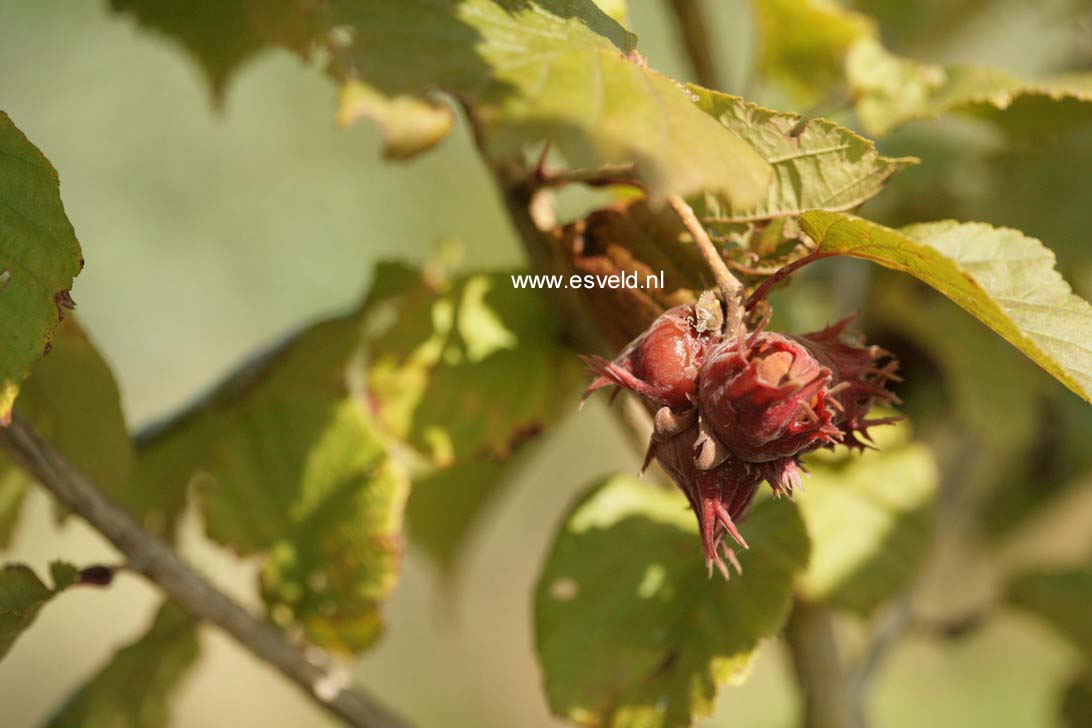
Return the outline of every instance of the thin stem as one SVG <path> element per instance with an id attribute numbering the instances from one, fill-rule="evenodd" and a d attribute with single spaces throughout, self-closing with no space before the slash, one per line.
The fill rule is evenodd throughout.
<path id="1" fill-rule="evenodd" d="M 833 630 L 831 614 L 826 607 L 799 600 L 795 604 L 785 629 L 785 636 L 790 650 L 794 670 L 804 698 L 803 728 L 845 728 L 852 725 L 848 691 L 844 678 Z"/>
<path id="2" fill-rule="evenodd" d="M 820 253 L 816 252 L 805 256 L 782 267 L 764 281 L 751 295 L 747 300 L 745 308 L 749 311 L 769 293 L 772 287 L 799 269 L 815 261 L 835 255 L 831 253 Z"/>
<path id="3" fill-rule="evenodd" d="M 670 5 L 676 18 L 677 28 L 699 84 L 710 89 L 722 89 L 721 80 L 708 32 L 709 24 L 701 0 L 670 0 Z"/>
<path id="4" fill-rule="evenodd" d="M 588 186 L 597 187 L 616 185 L 624 185 L 644 189 L 642 183 L 636 178 L 634 164 L 623 164 L 591 169 L 563 169 L 555 171 L 547 170 L 541 163 L 536 173 L 536 183 L 538 187 L 561 187 L 571 184 L 583 184 Z"/>
<path id="5" fill-rule="evenodd" d="M 742 298 L 744 289 L 742 283 L 733 275 L 705 229 L 690 206 L 679 195 L 670 195 L 667 199 L 698 247 L 712 273 L 721 293 L 726 308 L 725 325 L 727 331 L 734 331 L 740 326 L 743 316 Z"/>
<path id="6" fill-rule="evenodd" d="M 27 423 L 16 416 L 8 428 L 0 428 L 0 445 L 30 474 L 67 508 L 77 514 L 108 539 L 127 559 L 129 568 L 142 574 L 166 593 L 173 601 L 192 615 L 222 628 L 257 658 L 275 668 L 304 691 L 317 705 L 351 725 L 369 728 L 404 728 L 410 724 L 383 706 L 374 698 L 346 685 L 347 678 L 335 672 L 323 669 L 306 659 L 302 651 L 286 642 L 274 628 L 258 620 L 212 585 L 183 561 L 174 550 L 139 526 L 131 516 L 108 499 L 93 482 L 77 470 Z"/>

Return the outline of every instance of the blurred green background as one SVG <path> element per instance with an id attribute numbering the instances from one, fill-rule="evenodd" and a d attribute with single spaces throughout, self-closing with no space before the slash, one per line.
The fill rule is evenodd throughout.
<path id="1" fill-rule="evenodd" d="M 137 429 L 190 400 L 251 351 L 306 321 L 349 307 L 365 289 L 373 262 L 384 258 L 423 259 L 447 238 L 461 240 L 466 268 L 512 266 L 523 259 L 487 177 L 462 129 L 431 153 L 403 165 L 380 161 L 378 134 L 366 123 L 341 132 L 333 127 L 334 87 L 286 54 L 269 53 L 248 64 L 231 85 L 224 110 L 214 114 L 199 70 L 182 52 L 108 12 L 103 2 L 0 0 L 0 104 L 61 172 L 63 199 L 88 261 L 74 291 L 83 322 L 117 372 L 130 424 Z M 541 694 L 530 629 L 530 595 L 546 545 L 569 499 L 594 476 L 639 466 L 599 402 L 578 416 L 570 416 L 536 449 L 477 534 L 457 577 L 446 583 L 410 544 L 401 583 L 388 607 L 386 638 L 354 670 L 360 680 L 422 726 L 553 726 Z M 1033 728 L 1053 725 L 1055 687 L 1075 662 L 1068 649 L 1032 620 L 1008 615 L 953 647 L 917 638 L 901 645 L 877 686 L 874 708 L 879 727 L 991 725 Z M 17 727 L 36 724 L 113 650 L 142 632 L 158 599 L 138 578 L 124 576 L 109 590 L 79 590 L 50 605 L 0 665 L 0 724 Z M 181 689 L 174 718 L 177 725 L 314 726 L 330 724 L 304 697 L 213 629 L 203 630 L 203 662 Z M 1060 20 L 1030 28 L 1023 9 L 1029 3 L 967 3 L 965 43 L 952 32 L 915 38 L 912 24 L 890 42 L 928 49 L 928 60 L 977 60 L 1024 72 L 1049 67 L 1063 37 L 1071 45 L 1066 2 L 1044 3 L 1034 17 Z M 780 645 L 769 644 L 745 688 L 723 688 L 717 714 L 701 725 L 793 726 L 798 704 Z M 105 542 L 76 520 L 55 528 L 46 496 L 34 493 L 7 558 L 41 566 L 53 558 L 109 562 L 114 558 Z M 632 25 L 652 66 L 681 79 L 691 76 L 660 0 L 631 0 Z M 224 588 L 255 607 L 255 563 L 239 563 L 204 540 L 191 518 L 182 538 L 186 556 Z M 751 51 L 749 19 L 741 2 L 712 3 L 718 49 L 738 91 Z M 870 2 L 863 8 L 891 18 L 912 17 L 916 3 Z M 986 197 L 990 181 L 958 179 L 961 195 Z M 973 590 L 974 576 L 953 580 L 938 576 L 949 588 Z M 918 202 L 923 219 L 947 215 Z M 1022 227 L 1052 240 L 1031 221 Z M 851 647 L 855 625 L 844 625 Z"/>

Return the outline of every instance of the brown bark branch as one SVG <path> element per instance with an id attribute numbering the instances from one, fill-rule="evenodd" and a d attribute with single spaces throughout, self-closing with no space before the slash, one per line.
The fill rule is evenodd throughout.
<path id="1" fill-rule="evenodd" d="M 846 728 L 853 725 L 849 696 L 834 635 L 830 611 L 825 607 L 797 599 L 785 629 L 785 638 L 788 644 L 796 677 L 804 697 L 803 728 Z"/>
<path id="2" fill-rule="evenodd" d="M 348 687 L 336 672 L 326 670 L 309 661 L 302 651 L 286 642 L 274 628 L 254 617 L 186 564 L 172 548 L 146 531 L 126 512 L 109 500 L 94 483 L 76 469 L 21 418 L 15 417 L 9 427 L 0 429 L 0 445 L 64 506 L 81 517 L 110 541 L 127 559 L 129 568 L 144 575 L 187 612 L 224 630 L 254 656 L 278 670 L 307 694 L 317 705 L 351 725 L 366 728 L 406 728 L 407 722 L 358 689 Z"/>

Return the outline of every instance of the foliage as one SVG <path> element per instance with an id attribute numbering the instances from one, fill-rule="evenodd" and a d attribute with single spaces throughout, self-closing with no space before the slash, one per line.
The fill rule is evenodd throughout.
<path id="1" fill-rule="evenodd" d="M 0 329 L 3 333 L 3 344 L 0 348 L 0 423 L 6 423 L 21 385 L 32 365 L 47 352 L 58 324 L 72 304 L 68 292 L 83 263 L 80 247 L 61 203 L 57 172 L 38 149 L 25 137 L 6 113 L 0 111 L 0 189 L 4 202 L 0 226 Z"/>
<path id="2" fill-rule="evenodd" d="M 732 204 L 711 196 L 706 201 L 705 217 L 707 222 L 726 223 L 752 222 L 799 214 L 810 209 L 847 210 L 855 208 L 879 192 L 888 178 L 903 168 L 918 161 L 913 158 L 888 158 L 878 153 L 873 142 L 825 119 L 802 120 L 798 115 L 781 113 L 762 108 L 738 98 L 691 85 L 690 89 L 698 97 L 700 107 L 734 133 L 749 141 L 774 170 L 774 180 L 764 201 L 750 207 Z"/>
<path id="3" fill-rule="evenodd" d="M 76 691 L 45 724 L 51 728 L 80 725 L 117 726 L 146 728 L 169 725 L 169 697 L 180 681 L 196 662 L 199 656 L 196 619 L 168 602 L 159 609 L 151 626 L 140 638 L 118 651 L 98 673 Z"/>
<path id="4" fill-rule="evenodd" d="M 75 579 L 75 569 L 63 562 L 54 562 L 50 565 L 53 587 L 47 587 L 30 568 L 21 564 L 4 566 L 0 573 L 0 658 L 7 654 L 20 634 L 33 623 L 42 607 L 56 595 L 70 586 Z"/>
<path id="5" fill-rule="evenodd" d="M 744 681 L 760 641 L 776 635 L 788 614 L 794 578 L 808 561 L 808 542 L 801 519 L 789 502 L 768 501 L 757 507 L 742 528 L 751 548 L 739 556 L 744 571 L 724 584 L 710 580 L 697 552 L 697 528 L 681 494 L 668 491 L 620 475 L 591 486 L 564 519 L 535 591 L 536 639 L 548 700 L 556 713 L 580 725 L 645 726 L 682 726 L 711 710 L 717 683 Z"/>
<path id="6" fill-rule="evenodd" d="M 515 271 L 453 270 L 437 261 L 377 264 L 368 292 L 352 310 L 309 323 L 248 361 L 177 413 L 135 435 L 128 432 L 115 376 L 69 308 L 83 253 L 62 206 L 56 170 L 4 112 L 0 116 L 0 422 L 19 417 L 149 531 L 175 545 L 187 508 L 211 540 L 260 565 L 254 600 L 289 641 L 356 657 L 374 646 L 384 628 L 384 606 L 398 581 L 406 538 L 450 577 L 489 510 L 587 383 L 575 353 L 612 354 L 673 306 L 692 305 L 713 282 L 697 236 L 663 200 L 685 197 L 752 298 L 747 326 L 755 328 L 769 308 L 827 322 L 860 307 L 862 329 L 903 361 L 905 410 L 915 421 L 877 434 L 876 452 L 817 451 L 807 457 L 807 490 L 794 501 L 762 499 L 742 524 L 741 572 L 725 583 L 708 579 L 689 502 L 677 492 L 621 474 L 594 481 L 569 507 L 544 558 L 534 597 L 534 640 L 550 709 L 566 721 L 589 726 L 685 726 L 712 711 L 719 684 L 743 684 L 760 646 L 780 633 L 796 599 L 860 625 L 863 671 L 873 670 L 886 640 L 883 611 L 896 600 L 913 610 L 918 572 L 949 553 L 935 548 L 940 525 L 978 529 L 946 540 L 973 551 L 1008 581 L 994 611 L 1014 608 L 1039 618 L 1076 650 L 1081 664 L 1059 689 L 1061 717 L 1078 726 L 1091 702 L 1090 575 L 1085 561 L 1028 564 L 1011 576 L 1004 546 L 1060 500 L 1089 484 L 1092 385 L 1092 289 L 1080 162 L 1090 158 L 1092 83 L 1084 72 L 1018 72 L 937 61 L 924 39 L 931 27 L 958 26 L 978 3 L 924 3 L 919 19 L 882 0 L 845 7 L 831 0 L 753 0 L 757 56 L 747 96 L 807 113 L 774 110 L 736 95 L 669 78 L 650 67 L 630 29 L 627 3 L 584 0 L 339 0 L 304 2 L 111 0 L 109 9 L 185 49 L 203 70 L 218 105 L 241 65 L 279 47 L 313 63 L 336 83 L 338 124 L 366 117 L 378 123 L 387 158 L 406 160 L 464 131 L 490 171 L 537 275 L 664 274 L 665 289 L 563 288 L 542 292 L 514 286 Z M 170 696 L 199 658 L 196 618 L 165 601 L 145 634 L 118 652 L 52 715 L 49 725 L 167 725 Z M 24 564 L 0 571 L 0 658 L 47 603 L 82 578 L 74 566 L 54 561 L 51 588 Z M 0 453 L 0 549 L 13 542 L 31 478 Z M 609 190 L 572 218 L 552 207 L 554 188 L 583 181 Z M 765 300 L 782 267 L 837 256 L 879 264 L 805 268 Z M 915 123 L 952 115 L 974 120 L 973 144 L 958 125 Z M 939 214 L 988 222 L 919 222 Z"/>
<path id="7" fill-rule="evenodd" d="M 1054 255 L 1039 242 L 1012 230 L 993 228 L 989 225 L 948 221 L 910 226 L 899 232 L 851 216 L 814 210 L 801 216 L 802 227 L 815 240 L 819 254 L 852 255 L 916 276 L 959 304 L 1083 398 L 1092 402 L 1092 355 L 1083 344 L 1092 338 L 1092 305 L 1072 293 L 1070 287 L 1054 269 Z"/>
<path id="8" fill-rule="evenodd" d="M 810 600 L 867 615 L 893 595 L 903 591 L 916 572 L 931 541 L 935 515 L 935 498 L 938 474 L 931 452 L 921 443 L 906 442 L 908 434 L 901 426 L 898 432 L 885 431 L 878 439 L 880 450 L 859 456 L 814 457 L 807 463 L 811 474 L 805 496 L 800 498 L 800 510 L 812 544 L 811 560 L 800 579 L 799 591 Z"/>

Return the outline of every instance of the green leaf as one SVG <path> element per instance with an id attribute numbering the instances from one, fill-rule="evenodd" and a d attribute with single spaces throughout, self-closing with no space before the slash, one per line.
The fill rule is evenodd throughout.
<path id="1" fill-rule="evenodd" d="M 275 623 L 299 626 L 314 643 L 340 652 L 358 652 L 373 644 L 381 629 L 380 606 L 394 585 L 400 560 L 402 511 L 408 485 L 404 471 L 391 461 L 366 406 L 355 364 L 362 340 L 360 316 L 356 314 L 315 323 L 232 375 L 194 410 L 144 439 L 134 478 L 126 485 L 126 493 L 139 494 L 139 483 L 157 486 L 156 474 L 170 477 L 168 501 L 144 513 L 145 519 L 171 515 L 182 505 L 191 480 L 200 494 L 209 537 L 243 554 L 263 556 L 260 590 Z"/>
<path id="2" fill-rule="evenodd" d="M 237 405 L 268 372 L 278 367 L 285 354 L 301 345 L 298 340 L 311 335 L 312 326 L 290 336 L 282 343 L 245 364 L 229 376 L 208 395 L 182 416 L 153 427 L 136 437 L 139 454 L 131 478 L 113 496 L 141 521 L 145 528 L 168 538 L 173 537 L 176 522 L 185 507 L 188 487 L 198 468 L 225 428 L 230 426 L 230 413 Z M 419 284 L 422 275 L 417 270 L 398 263 L 379 262 L 376 267 L 373 284 L 358 312 L 357 318 Z M 329 352 L 315 352 L 320 366 L 337 366 L 355 356 L 361 343 L 361 334 L 356 326 L 346 322 L 337 330 L 345 332 L 345 338 L 333 345 Z"/>
<path id="3" fill-rule="evenodd" d="M 576 393 L 587 377 L 574 354 L 559 344 L 557 321 L 540 292 L 514 288 L 509 273 L 464 275 L 438 283 L 418 278 L 414 285 L 388 301 L 389 310 L 373 315 L 391 322 L 386 328 L 374 326 L 364 349 L 368 399 L 384 429 L 423 454 L 433 468 L 416 475 L 406 517 L 411 537 L 449 573 L 478 516 L 508 482 L 509 469 L 504 463 L 566 412 L 575 410 Z"/>
<path id="4" fill-rule="evenodd" d="M 875 22 L 867 16 L 850 11 L 832 0 L 752 0 L 758 20 L 760 37 L 759 69 L 766 78 L 782 86 L 803 106 L 812 106 L 832 93 L 843 79 L 845 59 L 856 41 L 876 34 Z"/>
<path id="5" fill-rule="evenodd" d="M 922 443 L 906 442 L 906 428 L 900 427 L 877 431 L 878 451 L 832 457 L 813 457 L 806 462 L 811 476 L 806 482 L 806 491 L 797 501 L 812 543 L 811 561 L 799 582 L 800 592 L 809 599 L 866 615 L 890 596 L 902 590 L 913 577 L 932 540 L 934 520 L 934 504 L 939 474 L 930 450 Z"/>
<path id="6" fill-rule="evenodd" d="M 379 0 L 333 0 L 328 17 L 317 19 L 323 33 L 341 26 L 355 30 L 355 37 L 343 50 L 344 74 L 358 77 L 388 97 L 421 96 L 436 87 L 470 104 L 472 117 L 482 129 L 486 153 L 498 161 L 520 155 L 527 145 L 549 139 L 572 167 L 585 168 L 633 162 L 653 195 L 714 190 L 744 206 L 761 198 L 770 179 L 770 169 L 747 144 L 702 114 L 676 82 L 649 69 L 636 54 L 636 38 L 587 0 L 463 0 L 441 3 L 419 1 L 393 4 Z"/>
<path id="7" fill-rule="evenodd" d="M 890 54 L 873 38 L 856 43 L 847 61 L 846 71 L 855 94 L 857 113 L 866 130 L 873 135 L 884 135 L 896 127 L 915 119 L 933 119 L 951 111 L 989 118 L 1015 135 L 1033 137 L 1047 130 L 1062 128 L 1092 119 L 1092 74 L 1062 76 L 1038 81 L 1028 81 L 995 69 L 969 66 L 942 66 L 922 63 Z"/>
<path id="8" fill-rule="evenodd" d="M 266 43 L 253 24 L 260 14 L 266 14 L 279 3 L 269 3 L 267 7 L 257 7 L 252 0 L 200 0 L 182 4 L 174 0 L 110 0 L 111 9 L 116 13 L 130 15 L 141 25 L 175 41 L 190 53 L 200 65 L 209 81 L 214 101 L 218 105 L 222 103 L 229 78 L 238 68 L 264 48 Z"/>
<path id="9" fill-rule="evenodd" d="M 805 567 L 809 548 L 804 525 L 791 502 L 768 500 L 757 505 L 742 528 L 751 548 L 739 554 L 744 572 L 728 581 L 709 578 L 701 558 L 696 523 L 683 495 L 620 475 L 597 484 L 572 508 L 557 536 L 536 589 L 536 643 L 550 708 L 560 717 L 583 726 L 689 726 L 693 717 L 711 711 L 718 683 L 743 680 L 760 641 L 778 634 L 791 603 L 793 578 Z"/>
<path id="10" fill-rule="evenodd" d="M 415 477 L 406 510 L 407 531 L 412 541 L 435 561 L 444 575 L 449 577 L 454 573 L 466 542 L 486 510 L 503 491 L 513 477 L 511 463 L 501 463 L 494 460 L 478 458 L 471 461 L 433 470 L 428 474 Z"/>
<path id="11" fill-rule="evenodd" d="M 1092 622 L 1089 618 L 1089 608 L 1092 603 L 1092 569 L 1071 569 L 1030 572 L 1015 577 L 1008 585 L 1007 602 L 1011 605 L 1025 610 L 1041 618 L 1059 634 L 1066 639 L 1088 659 L 1092 659 Z"/>
<path id="12" fill-rule="evenodd" d="M 1041 242 L 1010 229 L 993 227 L 984 224 L 947 221 L 909 226 L 898 231 L 845 214 L 811 210 L 800 217 L 802 227 L 816 243 L 818 253 L 826 255 L 848 255 L 870 260 L 889 268 L 912 274 L 963 307 L 1085 400 L 1092 401 L 1092 351 L 1087 343 L 1092 341 L 1092 305 L 1073 294 L 1069 286 L 1054 269 L 1054 256 Z"/>
<path id="13" fill-rule="evenodd" d="M 399 562 L 402 510 L 408 486 L 404 472 L 390 460 L 365 408 L 362 393 L 353 389 L 350 361 L 360 342 L 359 321 L 356 316 L 319 322 L 295 338 L 249 378 L 235 383 L 235 392 L 223 392 L 212 408 L 186 427 L 186 435 L 207 447 L 197 464 L 200 468 L 207 531 L 212 538 L 243 553 L 268 553 L 261 579 L 262 594 L 274 620 L 283 626 L 299 624 L 311 640 L 330 649 L 355 653 L 373 644 L 381 629 L 379 607 L 394 585 Z"/>
<path id="14" fill-rule="evenodd" d="M 388 328 L 370 337 L 366 346 L 368 398 L 383 427 L 441 466 L 478 458 L 505 459 L 574 404 L 573 396 L 586 377 L 575 354 L 560 346 L 556 335 L 559 324 L 541 293 L 513 287 L 509 273 L 462 276 L 435 286 L 424 282 L 398 299 Z"/>
<path id="15" fill-rule="evenodd" d="M 109 726 L 113 728 L 153 728 L 171 725 L 169 705 L 170 698 L 200 656 L 196 620 L 171 603 L 165 603 L 159 610 L 149 630 L 137 640 L 118 651 L 98 673 L 76 691 L 46 724 L 48 728 L 67 728 Z"/>
<path id="16" fill-rule="evenodd" d="M 237 0 L 222 18 L 217 7 L 179 13 L 201 17 L 201 25 L 229 36 L 204 50 L 185 26 L 172 17 L 171 32 L 213 66 L 221 48 L 248 47 L 252 32 L 309 58 L 315 46 L 331 53 L 330 72 L 347 87 L 341 121 L 367 114 L 380 122 L 390 155 L 405 157 L 436 144 L 452 121 L 450 113 L 440 108 L 434 93 L 443 91 L 466 104 L 487 156 L 502 161 L 521 156 L 529 146 L 548 140 L 573 168 L 633 164 L 654 197 L 670 192 L 689 194 L 711 189 L 740 205 L 751 205 L 765 194 L 772 172 L 749 145 L 704 115 L 677 82 L 650 69 L 635 50 L 636 38 L 589 0 L 415 0 L 393 3 L 383 0 L 342 0 L 297 6 L 278 4 L 270 18 L 264 10 L 251 16 L 251 29 L 236 28 Z M 133 5 L 150 17 L 165 0 L 134 0 Z"/>
<path id="17" fill-rule="evenodd" d="M 127 478 L 132 466 L 133 452 L 120 402 L 120 395 L 111 370 L 78 324 L 76 317 L 70 314 L 62 322 L 55 335 L 50 353 L 38 363 L 22 387 L 16 411 L 45 437 L 77 468 L 108 492 L 114 492 Z M 7 546 L 31 478 L 0 455 L 0 547 Z"/>
<path id="18" fill-rule="evenodd" d="M 688 89 L 698 97 L 699 106 L 739 137 L 747 140 L 774 169 L 774 180 L 764 201 L 749 207 L 735 206 L 708 193 L 696 212 L 707 222 L 741 223 L 795 215 L 810 209 L 848 210 L 858 206 L 879 192 L 889 177 L 904 167 L 917 163 L 915 157 L 889 158 L 878 154 L 874 143 L 835 123 L 822 119 L 813 119 L 803 123 L 798 115 L 778 112 L 760 107 L 737 97 L 689 85 Z"/>
<path id="19" fill-rule="evenodd" d="M 57 580 L 53 589 L 46 586 L 30 568 L 22 564 L 6 565 L 0 571 L 0 660 L 6 655 L 19 635 L 32 624 L 41 608 L 55 595 L 72 584 L 69 575 L 75 572 L 75 568 L 55 561 L 51 566 L 51 572 Z"/>
<path id="20" fill-rule="evenodd" d="M 0 267 L 0 427 L 10 420 L 12 406 L 23 382 L 32 367 L 46 352 L 63 314 L 62 302 L 71 302 L 68 293 L 83 264 L 81 250 L 60 199 L 58 174 L 46 158 L 18 129 L 7 114 L 0 112 Z"/>
<path id="21" fill-rule="evenodd" d="M 115 489 L 127 478 L 133 464 L 133 450 L 120 401 L 120 392 L 111 370 L 73 316 L 68 315 L 57 331 L 50 354 L 40 361 L 24 385 L 16 409 L 80 471 L 108 491 Z"/>

